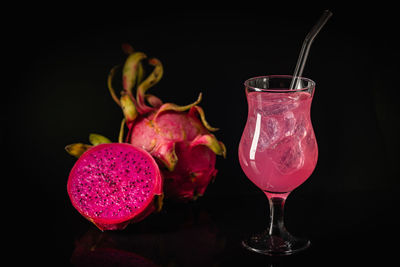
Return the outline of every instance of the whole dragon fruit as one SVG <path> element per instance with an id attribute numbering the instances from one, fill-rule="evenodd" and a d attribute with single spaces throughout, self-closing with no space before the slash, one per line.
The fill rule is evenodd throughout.
<path id="1" fill-rule="evenodd" d="M 152 156 L 147 152 L 139 148 L 129 144 L 121 143 L 109 143 L 105 144 L 99 144 L 90 148 L 80 156 L 70 173 L 67 186 L 69 196 L 74 207 L 86 218 L 97 226 L 100 230 L 114 230 L 123 229 L 131 222 L 136 222 L 142 220 L 158 208 L 161 208 L 162 192 L 162 178 L 158 167 Z M 76 150 L 78 146 L 76 143 L 67 147 L 67 151 Z"/>
<path id="2" fill-rule="evenodd" d="M 117 66 L 112 69 L 108 78 L 108 85 L 111 95 L 117 104 L 122 108 L 126 125 L 129 130 L 125 141 L 143 149 L 149 152 L 159 164 L 164 180 L 164 192 L 166 197 L 175 200 L 193 200 L 203 195 L 206 188 L 217 172 L 215 168 L 216 155 L 226 156 L 226 149 L 223 143 L 217 140 L 211 132 L 219 130 L 210 126 L 206 121 L 203 109 L 197 105 L 201 100 L 201 92 L 196 102 L 182 107 L 172 103 L 163 103 L 158 97 L 146 93 L 148 89 L 156 84 L 162 78 L 163 70 L 161 62 L 155 58 L 148 59 L 148 63 L 155 68 L 145 80 L 143 62 L 147 57 L 143 52 L 135 52 L 131 46 L 125 45 L 124 50 L 128 55 L 122 70 L 123 79 L 122 83 L 123 89 L 119 98 L 116 94 L 112 82 L 116 72 Z M 136 86 L 136 97 L 131 93 Z"/>

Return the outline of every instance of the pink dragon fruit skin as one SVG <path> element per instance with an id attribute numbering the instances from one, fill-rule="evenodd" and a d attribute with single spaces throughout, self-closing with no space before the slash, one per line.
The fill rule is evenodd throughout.
<path id="1" fill-rule="evenodd" d="M 144 80 L 142 62 L 147 56 L 141 52 L 135 52 L 131 47 L 127 50 L 129 55 L 123 68 L 123 90 L 119 99 L 117 98 L 111 83 L 115 73 L 115 67 L 110 73 L 108 83 L 109 90 L 116 103 L 121 106 L 129 132 L 125 140 L 130 143 L 147 151 L 155 158 L 160 167 L 164 180 L 164 191 L 166 198 L 185 201 L 194 199 L 204 194 L 206 188 L 217 172 L 215 168 L 216 155 L 226 156 L 226 149 L 223 143 L 217 140 L 211 132 L 219 130 L 210 126 L 205 118 L 203 109 L 197 105 L 201 100 L 201 93 L 196 102 L 182 107 L 172 103 L 164 103 L 154 95 L 146 94 L 146 91 L 161 79 L 163 72 L 162 64 L 158 59 L 152 58 L 148 60 L 149 64 L 154 66 L 153 72 Z M 132 89 L 136 86 L 136 99 L 132 93 Z"/>
<path id="2" fill-rule="evenodd" d="M 205 128 L 199 119 L 193 113 L 181 113 L 173 111 L 166 111 L 158 116 L 155 122 L 157 126 L 151 123 L 156 113 L 151 113 L 133 124 L 130 139 L 130 143 L 143 149 L 150 152 L 161 164 L 161 169 L 164 179 L 164 189 L 168 198 L 179 200 L 185 200 L 194 199 L 199 196 L 203 195 L 209 183 L 216 174 L 215 166 L 216 160 L 216 154 L 208 147 L 201 143 L 195 144 L 199 136 L 210 135 L 209 131 Z M 178 160 L 174 162 L 175 157 Z"/>
<path id="3" fill-rule="evenodd" d="M 123 229 L 131 222 L 136 222 L 142 220 L 150 214 L 156 209 L 158 197 L 156 196 L 162 195 L 162 178 L 158 167 L 152 156 L 147 152 L 141 149 L 125 143 L 113 143 L 96 145 L 83 153 L 75 164 L 70 173 L 67 186 L 68 193 L 73 206 L 87 219 L 92 222 L 101 230 L 118 230 Z"/>
<path id="4" fill-rule="evenodd" d="M 216 156 L 214 152 L 204 146 L 197 146 L 193 148 L 188 148 L 187 144 L 183 142 L 175 144 L 177 147 L 176 152 L 179 159 L 174 171 L 170 172 L 167 171 L 163 172 L 165 179 L 164 185 L 169 195 L 176 199 L 180 199 L 184 200 L 189 199 L 195 199 L 199 196 L 202 196 L 211 180 L 216 177 L 217 171 L 215 168 Z"/>

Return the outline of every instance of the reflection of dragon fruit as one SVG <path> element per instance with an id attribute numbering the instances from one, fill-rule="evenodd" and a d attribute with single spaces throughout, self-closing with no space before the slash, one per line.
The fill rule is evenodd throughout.
<path id="1" fill-rule="evenodd" d="M 79 251 L 74 253 L 77 255 L 73 255 L 71 259 L 73 266 L 80 267 L 89 267 L 96 266 L 111 267 L 115 266 L 136 267 L 158 267 L 153 262 L 148 259 L 129 251 L 121 250 L 110 248 L 97 248 L 82 252 L 78 255 Z"/>
<path id="2" fill-rule="evenodd" d="M 94 229 L 89 229 L 89 231 L 75 242 L 75 248 L 71 256 L 70 260 L 73 266 L 80 267 L 107 267 L 105 266 L 114 267 L 118 266 L 147 267 L 157 267 L 158 265 L 154 264 L 150 259 L 132 251 L 127 249 L 116 242 L 114 237 L 108 233 L 94 231 Z M 133 238 L 133 243 L 136 238 Z"/>
<path id="3" fill-rule="evenodd" d="M 161 79 L 163 72 L 162 63 L 157 59 L 153 58 L 148 60 L 149 64 L 154 66 L 154 71 L 143 81 L 144 74 L 142 62 L 146 57 L 144 53 L 136 52 L 129 46 L 125 46 L 125 50 L 129 55 L 123 68 L 123 90 L 120 98 L 117 97 L 111 83 L 115 73 L 115 67 L 111 72 L 108 80 L 108 84 L 112 97 L 121 107 L 125 116 L 126 124 L 129 130 L 126 141 L 149 152 L 158 162 L 165 181 L 164 188 L 166 197 L 178 200 L 190 200 L 202 195 L 210 181 L 217 173 L 215 167 L 216 155 L 226 155 L 225 145 L 209 132 L 218 130 L 210 126 L 205 119 L 203 109 L 197 105 L 201 100 L 201 93 L 195 102 L 186 106 L 181 106 L 171 103 L 164 103 L 154 95 L 146 94 L 146 91 Z M 136 86 L 136 99 L 132 93 L 132 89 Z"/>
<path id="4" fill-rule="evenodd" d="M 157 208 L 158 202 L 158 195 L 162 195 L 162 178 L 156 163 L 149 153 L 141 149 L 128 144 L 110 143 L 112 144 L 101 144 L 87 150 L 79 159 L 75 164 L 69 175 L 67 188 L 71 201 L 74 206 L 82 215 L 93 223 L 102 230 L 108 230 L 123 229 L 132 221 L 139 221 L 143 219 Z"/>

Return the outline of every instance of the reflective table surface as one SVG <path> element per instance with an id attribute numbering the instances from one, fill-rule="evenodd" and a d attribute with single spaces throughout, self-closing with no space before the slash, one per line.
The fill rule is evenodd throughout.
<path id="1" fill-rule="evenodd" d="M 55 221 L 48 221 L 49 225 L 39 227 L 42 231 L 30 231 L 23 248 L 30 262 L 49 263 L 55 266 L 331 266 L 347 266 L 363 262 L 364 266 L 377 266 L 393 260 L 399 247 L 397 239 L 399 221 L 396 216 L 395 194 L 376 192 L 351 192 L 338 195 L 330 193 L 304 193 L 299 190 L 294 192 L 288 197 L 285 218 L 286 226 L 292 233 L 309 238 L 312 244 L 307 250 L 290 256 L 272 257 L 258 254 L 248 251 L 241 246 L 241 241 L 246 235 L 266 228 L 269 214 L 267 201 L 262 193 L 228 198 L 204 197 L 193 203 L 176 203 L 166 202 L 161 212 L 150 216 L 140 223 L 130 224 L 125 230 L 102 232 L 82 217 L 66 202 L 64 214 Z"/>

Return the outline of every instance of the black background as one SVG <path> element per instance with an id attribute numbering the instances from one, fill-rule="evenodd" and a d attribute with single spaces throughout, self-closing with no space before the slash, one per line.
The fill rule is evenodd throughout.
<path id="1" fill-rule="evenodd" d="M 3 189 L 14 197 L 22 194 L 22 202 L 11 206 L 12 221 L 8 228 L 13 237 L 10 247 L 11 251 L 32 262 L 50 262 L 57 265 L 68 264 L 77 240 L 92 226 L 79 215 L 70 204 L 66 190 L 68 173 L 75 160 L 64 152 L 64 145 L 76 142 L 87 142 L 89 132 L 100 133 L 116 141 L 122 114 L 107 92 L 106 81 L 109 70 L 115 65 L 123 63 L 125 58 L 120 45 L 127 41 L 136 49 L 161 60 L 165 70 L 162 81 L 150 91 L 165 101 L 184 105 L 192 102 L 203 92 L 202 106 L 211 125 L 221 129 L 215 135 L 227 145 L 227 159 L 218 158 L 219 175 L 202 199 L 185 207 L 171 205 L 170 217 L 190 209 L 189 213 L 205 212 L 225 239 L 227 245 L 210 261 L 221 266 L 247 265 L 262 266 L 281 266 L 294 263 L 322 265 L 333 262 L 343 265 L 363 259 L 385 261 L 400 247 L 395 239 L 398 233 L 397 200 L 399 177 L 397 169 L 399 141 L 398 99 L 399 91 L 398 73 L 399 51 L 395 12 L 385 9 L 331 9 L 334 15 L 314 41 L 303 75 L 314 80 L 317 84 L 311 115 L 319 147 L 319 160 L 313 175 L 289 196 L 287 203 L 286 225 L 293 233 L 311 237 L 313 244 L 309 250 L 296 256 L 276 259 L 247 253 L 238 246 L 241 236 L 266 226 L 269 205 L 262 192 L 246 179 L 237 161 L 237 148 L 247 115 L 247 106 L 242 82 L 253 76 L 292 73 L 305 35 L 325 8 L 216 10 L 135 10 L 130 13 L 121 6 L 121 11 L 98 12 L 55 9 L 50 12 L 27 10 L 10 21 L 5 33 L 7 68 L 12 71 L 6 76 L 1 119 L 5 128 L 2 132 L 2 145 L 7 153 L 6 169 L 10 168 L 16 187 Z M 154 216 L 141 226 L 129 226 L 126 235 L 135 238 L 136 229 L 158 227 L 158 217 Z M 176 253 L 190 254 L 194 251 L 179 249 Z M 189 266 L 188 262 L 178 260 L 178 266 Z M 161 265 L 167 261 L 151 259 Z"/>

